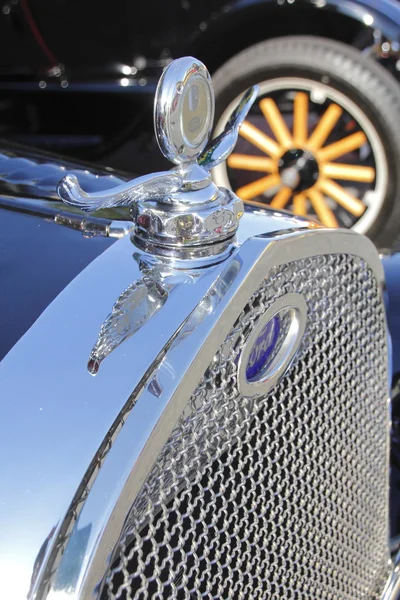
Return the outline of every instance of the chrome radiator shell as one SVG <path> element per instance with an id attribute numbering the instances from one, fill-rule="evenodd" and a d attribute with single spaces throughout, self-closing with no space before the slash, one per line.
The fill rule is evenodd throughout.
<path id="1" fill-rule="evenodd" d="M 99 593 L 113 553 L 131 508 L 158 457 L 201 378 L 232 328 L 240 313 L 271 268 L 318 255 L 343 254 L 359 257 L 369 265 L 380 289 L 383 285 L 383 272 L 377 253 L 368 239 L 345 231 L 330 231 L 308 228 L 305 221 L 276 213 L 267 215 L 249 213 L 243 216 L 237 248 L 227 260 L 205 269 L 193 285 L 182 283 L 177 286 L 158 315 L 109 357 L 95 379 L 89 377 L 85 363 L 102 321 L 109 311 L 116 295 L 140 273 L 132 256 L 140 254 L 125 237 L 95 262 L 61 294 L 8 356 L 3 371 L 11 407 L 14 399 L 24 398 L 25 383 L 12 381 L 13 366 L 29 355 L 30 390 L 35 389 L 28 401 L 39 410 L 45 401 L 58 398 L 57 409 L 37 424 L 36 460 L 43 458 L 43 470 L 38 481 L 33 469 L 25 474 L 40 511 L 36 514 L 24 507 L 12 507 L 11 514 L 19 518 L 22 531 L 27 531 L 32 518 L 37 520 L 30 544 L 25 547 L 18 537 L 7 535 L 3 556 L 17 560 L 23 554 L 21 581 L 29 583 L 36 555 L 51 530 L 49 540 L 32 581 L 31 598 L 93 598 Z M 63 469 L 70 459 L 71 445 L 65 437 L 79 418 L 83 419 L 78 429 L 87 428 L 75 441 L 76 457 L 66 482 L 63 477 Z M 48 331 L 56 327 L 59 336 L 56 342 L 50 338 L 38 356 L 32 354 L 35 337 L 43 333 L 43 326 Z M 13 426 L 2 439 L 7 451 L 20 442 L 18 408 Z M 71 360 L 71 370 L 67 378 L 52 358 L 56 349 Z M 58 432 L 57 460 L 49 461 L 49 438 L 54 437 L 54 431 Z M 50 495 L 44 485 L 47 480 L 55 489 L 63 484 L 66 493 Z M 65 321 L 77 329 L 75 336 L 59 325 Z M 9 512 L 5 516 L 3 532 L 9 532 Z M 384 393 L 388 398 L 388 382 L 384 381 Z M 53 369 L 50 377 L 46 359 Z M 82 410 L 88 402 L 90 411 Z M 98 301 L 93 315 L 93 303 Z"/>
<path id="2" fill-rule="evenodd" d="M 247 303 L 187 403 L 130 512 L 106 579 L 101 599 L 257 598 L 380 598 L 388 575 L 388 476 L 387 393 L 382 385 L 387 379 L 385 317 L 376 280 L 361 258 L 342 254 L 327 254 L 295 261 L 268 270 L 264 281 Z M 308 322 L 297 356 L 280 383 L 266 394 L 251 398 L 240 393 L 237 362 L 247 341 L 248 332 L 276 300 L 299 293 L 307 300 Z"/>
<path id="3" fill-rule="evenodd" d="M 108 522 L 103 530 L 82 588 L 85 596 L 104 576 L 106 566 L 111 558 L 110 553 L 116 542 L 116 531 L 123 529 L 124 522 L 134 501 L 147 477 L 156 458 L 162 449 L 204 372 L 232 328 L 240 312 L 265 276 L 270 267 L 277 267 L 295 259 L 300 260 L 314 255 L 343 253 L 363 257 L 375 273 L 379 293 L 381 267 L 373 248 L 366 239 L 357 238 L 363 247 L 356 245 L 354 236 L 345 232 L 310 231 L 296 232 L 249 239 L 232 258 L 226 262 L 223 270 L 198 307 L 191 315 L 158 367 L 153 372 L 142 390 L 132 413 L 120 435 L 125 438 L 125 444 L 136 437 L 143 428 L 143 421 L 139 418 L 133 419 L 136 408 L 152 406 L 150 434 L 139 452 L 135 452 L 136 460 L 115 504 Z M 162 394 L 155 398 L 152 384 L 155 379 Z M 224 296 L 220 295 L 220 284 L 226 277 L 230 286 L 224 286 Z M 240 266 L 233 281 L 231 273 L 233 263 Z M 103 486 L 109 485 L 109 479 L 104 471 Z M 102 479 L 101 471 L 92 491 Z M 204 312 L 204 301 L 212 307 Z M 383 390 L 384 397 L 388 399 L 388 388 Z"/>

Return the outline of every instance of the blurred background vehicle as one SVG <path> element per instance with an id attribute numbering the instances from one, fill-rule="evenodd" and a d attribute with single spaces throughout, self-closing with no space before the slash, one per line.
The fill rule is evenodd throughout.
<path id="1" fill-rule="evenodd" d="M 147 0 L 104 2 L 68 0 L 2 0 L 0 23 L 0 137 L 112 166 L 138 174 L 162 167 L 152 133 L 152 104 L 156 83 L 163 67 L 172 59 L 185 54 L 192 54 L 207 64 L 214 78 L 217 104 L 217 130 L 223 128 L 230 106 L 249 84 L 260 83 L 261 95 L 244 127 L 231 161 L 213 174 L 218 183 L 231 186 L 246 202 L 288 209 L 317 218 L 328 226 L 347 226 L 369 235 L 378 245 L 391 246 L 400 230 L 400 95 L 400 4 L 399 0 L 275 0 L 193 0 Z"/>

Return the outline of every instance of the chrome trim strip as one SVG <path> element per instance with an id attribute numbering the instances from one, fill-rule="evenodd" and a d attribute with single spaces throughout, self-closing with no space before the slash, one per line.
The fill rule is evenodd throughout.
<path id="1" fill-rule="evenodd" d="M 80 231 L 85 235 L 93 236 L 97 235 L 120 238 L 127 234 L 133 229 L 134 225 L 132 221 L 114 220 L 88 215 L 79 214 L 58 209 L 59 202 L 28 198 L 19 198 L 1 195 L 0 198 L 0 208 L 5 208 L 14 211 L 33 215 L 46 218 L 55 222 L 56 224 Z"/>
<path id="2" fill-rule="evenodd" d="M 134 226 L 133 222 L 129 221 L 123 221 L 113 220 L 108 226 L 107 231 L 107 235 L 110 237 L 119 238 L 123 237 L 129 233 L 133 230 Z"/>
<path id="3" fill-rule="evenodd" d="M 380 599 L 381 600 L 397 600 L 400 596 L 400 552 L 398 552 L 393 562 L 393 567 L 388 579 L 387 583 Z"/>

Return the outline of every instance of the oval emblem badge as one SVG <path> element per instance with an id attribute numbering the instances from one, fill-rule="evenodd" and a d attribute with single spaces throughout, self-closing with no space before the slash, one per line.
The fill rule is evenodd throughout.
<path id="1" fill-rule="evenodd" d="M 244 396 L 249 397 L 265 395 L 272 387 L 276 385 L 292 362 L 300 345 L 305 329 L 307 317 L 307 306 L 303 296 L 296 293 L 291 293 L 277 299 L 270 307 L 258 320 L 248 336 L 238 361 L 238 384 L 240 393 Z"/>
<path id="2" fill-rule="evenodd" d="M 257 378 L 267 365 L 276 346 L 280 329 L 280 320 L 279 315 L 276 315 L 265 325 L 252 347 L 246 368 L 246 377 L 249 382 Z"/>

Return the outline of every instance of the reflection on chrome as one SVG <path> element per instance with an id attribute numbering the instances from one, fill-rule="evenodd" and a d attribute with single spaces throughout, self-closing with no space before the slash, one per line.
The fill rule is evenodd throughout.
<path id="1" fill-rule="evenodd" d="M 97 340 L 91 352 L 87 367 L 91 375 L 96 375 L 103 360 L 126 340 L 133 335 L 159 311 L 168 299 L 168 295 L 177 284 L 188 283 L 199 277 L 199 272 L 179 271 L 171 268 L 167 268 L 162 264 L 153 263 L 149 260 L 144 259 L 139 253 L 134 253 L 133 257 L 136 261 L 143 276 L 141 279 L 136 280 L 119 295 L 114 304 L 111 311 L 101 326 Z"/>
<path id="2" fill-rule="evenodd" d="M 172 343 L 171 348 L 175 347 L 183 341 L 187 337 L 191 335 L 194 331 L 207 316 L 212 314 L 234 282 L 240 270 L 242 264 L 239 257 L 235 257 L 224 269 L 193 312 L 190 315 L 183 325 L 178 335 Z M 160 366 L 163 367 L 163 362 Z"/>
<path id="3" fill-rule="evenodd" d="M 162 307 L 168 296 L 168 290 L 158 282 L 149 277 L 144 280 L 136 281 L 125 290 L 117 299 L 110 313 L 101 327 L 98 338 L 91 352 L 88 364 L 88 371 L 93 375 L 97 374 L 100 364 L 111 352 L 132 335 Z"/>

